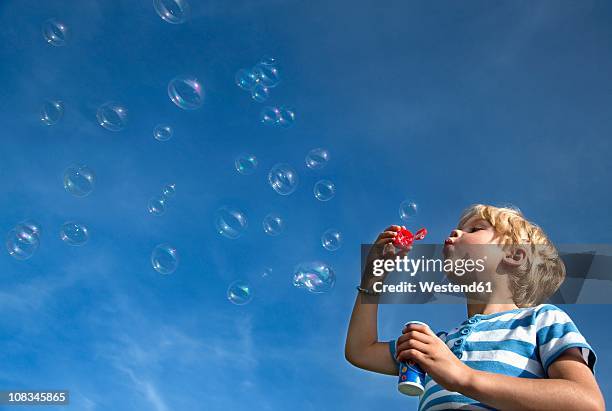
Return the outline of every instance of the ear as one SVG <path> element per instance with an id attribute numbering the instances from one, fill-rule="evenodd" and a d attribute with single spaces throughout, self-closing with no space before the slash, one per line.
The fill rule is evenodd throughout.
<path id="1" fill-rule="evenodd" d="M 520 267 L 526 262 L 527 258 L 527 252 L 523 246 L 515 246 L 506 252 L 506 253 L 502 261 L 507 264 L 513 267 Z"/>

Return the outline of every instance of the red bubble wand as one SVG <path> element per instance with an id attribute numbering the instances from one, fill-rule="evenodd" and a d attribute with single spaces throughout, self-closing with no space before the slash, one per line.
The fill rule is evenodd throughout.
<path id="1" fill-rule="evenodd" d="M 414 234 L 408 229 L 403 228 L 397 232 L 396 236 L 393 242 L 393 245 L 400 248 L 408 248 L 412 245 L 414 241 L 418 240 L 422 240 L 426 237 L 427 233 L 426 228 L 421 228 Z"/>

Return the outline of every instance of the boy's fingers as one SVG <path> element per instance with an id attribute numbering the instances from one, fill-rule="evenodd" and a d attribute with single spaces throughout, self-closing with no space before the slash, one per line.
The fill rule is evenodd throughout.
<path id="1" fill-rule="evenodd" d="M 431 336 L 437 336 L 433 332 L 428 326 L 420 324 L 416 324 L 412 323 L 414 324 L 409 324 L 403 328 L 402 333 L 405 334 L 409 332 L 410 331 L 417 331 L 425 334 Z"/>
<path id="2" fill-rule="evenodd" d="M 383 250 L 383 256 L 395 255 L 395 248 L 391 242 L 389 242 L 385 244 Z"/>
<path id="3" fill-rule="evenodd" d="M 383 231 L 398 231 L 403 227 L 396 225 L 392 225 L 388 227 Z"/>
<path id="4" fill-rule="evenodd" d="M 399 346 L 403 343 L 412 339 L 420 341 L 427 344 L 431 342 L 431 338 L 432 337 L 427 334 L 417 331 L 413 330 L 401 335 L 397 340 L 397 345 Z"/>
<path id="5" fill-rule="evenodd" d="M 404 351 L 412 349 L 418 350 L 419 352 L 426 353 L 428 352 L 429 348 L 427 344 L 415 339 L 411 339 L 403 343 L 398 345 L 397 348 L 397 356 L 399 357 L 403 351 Z"/>
<path id="6" fill-rule="evenodd" d="M 412 360 L 418 363 L 422 361 L 423 360 L 425 355 L 416 349 L 410 349 L 400 352 L 397 356 L 397 360 L 400 362 L 407 362 L 408 360 Z"/>
<path id="7" fill-rule="evenodd" d="M 387 238 L 396 238 L 394 237 L 398 234 L 396 232 L 392 231 L 385 231 L 379 235 L 378 238 L 378 239 Z"/>

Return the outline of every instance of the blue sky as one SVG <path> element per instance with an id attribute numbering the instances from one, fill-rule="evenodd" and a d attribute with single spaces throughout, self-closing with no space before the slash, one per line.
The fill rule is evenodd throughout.
<path id="1" fill-rule="evenodd" d="M 403 199 L 414 199 L 421 207 L 410 228 L 428 227 L 430 241 L 442 242 L 456 223 L 462 209 L 473 203 L 514 204 L 547 232 L 555 243 L 611 243 L 612 225 L 608 214 L 612 87 L 611 4 L 601 1 L 391 2 L 382 7 L 374 1 L 192 1 L 192 19 L 178 26 L 161 21 L 150 1 L 4 1 L 0 6 L 0 72 L 3 82 L 0 176 L 4 184 L 0 232 L 6 233 L 18 222 L 30 217 L 42 224 L 41 246 L 31 260 L 18 261 L 0 252 L 0 389 L 69 389 L 74 410 L 264 409 L 335 410 L 414 408 L 416 401 L 397 394 L 395 378 L 359 371 L 344 360 L 343 345 L 359 273 L 359 244 L 372 241 L 381 229 L 399 221 L 398 206 Z M 293 129 L 265 129 L 257 120 L 262 106 L 233 84 L 236 70 L 251 66 L 267 54 L 279 59 L 283 83 L 271 91 L 269 103 L 294 107 L 297 118 Z M 612 399 L 612 344 L 605 328 L 612 310 L 609 306 L 563 306 L 598 353 L 597 377 L 609 403 Z M 379 338 L 394 339 L 406 320 L 424 320 L 437 329 L 452 328 L 466 317 L 463 306 L 381 306 Z M 291 286 L 292 269 L 298 262 L 322 258 L 336 270 L 337 284 L 329 294 L 312 295 Z M 167 98 L 167 83 L 181 73 L 200 78 L 206 93 L 204 105 L 197 111 L 181 111 Z M 96 172 L 96 189 L 86 198 L 75 198 L 62 189 L 62 171 L 74 161 L 89 165 Z M 242 208 L 250 223 L 245 235 L 234 241 L 216 235 L 212 215 L 222 204 Z M 293 165 L 301 178 L 296 193 L 280 197 L 266 184 L 267 171 L 279 161 Z M 129 110 L 127 128 L 115 134 L 96 125 L 95 108 L 109 100 L 121 102 Z M 154 246 L 165 241 L 177 247 L 181 264 L 174 274 L 162 277 L 153 270 L 148 259 Z M 92 237 L 84 247 L 70 247 L 59 240 L 59 227 L 70 219 L 88 226 Z M 51 47 L 42 40 L 41 24 L 54 16 L 71 29 L 66 47 Z M 224 296 L 229 283 L 240 278 L 252 281 L 255 297 L 247 306 L 232 306 Z M 178 190 L 162 218 L 147 214 L 147 201 L 172 181 Z M 45 99 L 64 100 L 65 116 L 55 127 L 42 126 L 37 116 Z M 303 162 L 307 151 L 326 146 L 332 159 L 324 170 L 308 170 Z M 260 168 L 251 176 L 238 175 L 232 164 L 241 151 L 256 154 Z M 266 237 L 260 223 L 268 212 L 278 212 L 287 223 L 284 235 Z M 335 181 L 336 197 L 325 204 L 313 198 L 312 186 L 320 177 Z M 332 254 L 320 246 L 320 234 L 332 226 L 343 231 L 344 245 Z M 161 143 L 152 138 L 153 127 L 160 122 L 174 126 L 174 139 Z M 267 266 L 274 270 L 268 279 L 259 276 Z"/>

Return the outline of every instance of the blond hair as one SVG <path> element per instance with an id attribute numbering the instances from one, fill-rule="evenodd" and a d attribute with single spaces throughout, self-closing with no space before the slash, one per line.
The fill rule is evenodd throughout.
<path id="1" fill-rule="evenodd" d="M 566 273 L 564 264 L 560 257 L 556 248 L 539 226 L 527 220 L 519 209 L 513 206 L 497 207 L 489 205 L 476 204 L 467 208 L 461 215 L 458 227 L 462 227 L 468 220 L 475 216 L 487 221 L 492 225 L 505 248 L 517 245 L 523 245 L 528 252 L 527 262 L 510 275 L 510 287 L 514 303 L 519 307 L 530 307 L 543 303 L 558 290 L 565 278 Z"/>

